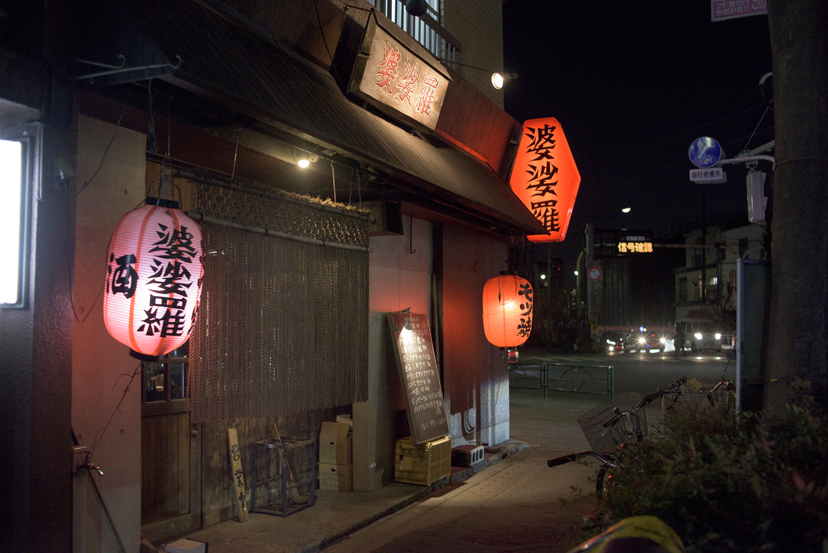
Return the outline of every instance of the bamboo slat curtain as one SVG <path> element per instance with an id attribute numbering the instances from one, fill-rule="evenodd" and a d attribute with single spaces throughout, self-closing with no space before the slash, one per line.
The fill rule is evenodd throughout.
<path id="1" fill-rule="evenodd" d="M 190 395 L 192 407 L 192 422 L 281 415 L 316 409 L 336 407 L 367 399 L 368 317 L 368 252 L 339 249 L 253 233 L 203 222 L 205 275 L 200 310 L 190 343 Z M 292 214 L 302 220 L 298 227 L 331 229 L 329 219 L 342 216 L 310 210 L 306 213 L 293 209 Z M 227 194 L 206 188 L 198 195 L 202 208 L 218 202 L 206 197 L 212 194 Z M 268 226 L 267 220 L 236 222 Z M 251 197 L 250 201 L 261 202 L 261 198 Z"/>

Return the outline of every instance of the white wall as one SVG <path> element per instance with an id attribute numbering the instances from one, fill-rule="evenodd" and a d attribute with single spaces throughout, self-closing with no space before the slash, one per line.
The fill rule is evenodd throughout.
<path id="1" fill-rule="evenodd" d="M 111 338 L 104 326 L 102 312 L 102 288 L 105 281 L 107 247 L 115 226 L 123 215 L 142 204 L 145 197 L 146 135 L 81 116 L 78 125 L 78 189 L 90 182 L 77 197 L 77 222 L 75 252 L 74 307 L 77 318 L 73 333 L 72 425 L 80 444 L 90 447 L 99 439 L 91 461 L 105 472 L 103 477 L 94 476 L 118 533 L 131 553 L 139 551 L 141 483 L 141 363 L 129 356 L 129 349 Z M 119 547 L 111 527 L 90 487 L 84 491 L 82 479 L 86 477 L 81 473 L 76 479 L 76 503 L 85 501 L 85 508 L 76 513 L 75 553 L 117 551 Z M 78 533 L 78 523 L 85 525 L 85 531 Z"/>
<path id="2" fill-rule="evenodd" d="M 461 63 L 475 67 L 501 71 L 503 67 L 503 45 L 502 0 L 445 0 L 445 14 L 444 27 L 461 42 Z M 460 68 L 464 78 L 473 84 L 501 108 L 505 105 L 503 90 L 494 89 L 491 83 L 491 72 L 465 68 Z"/>
<path id="3" fill-rule="evenodd" d="M 396 441 L 396 416 L 405 408 L 393 353 L 390 349 L 390 340 L 386 313 L 411 308 L 411 312 L 429 314 L 431 310 L 432 239 L 430 222 L 413 219 L 413 239 L 409 240 L 411 218 L 403 217 L 404 236 L 375 236 L 370 238 L 369 279 L 370 299 L 368 401 L 355 404 L 353 409 L 354 427 L 354 491 L 371 491 L 394 481 L 394 449 Z"/>

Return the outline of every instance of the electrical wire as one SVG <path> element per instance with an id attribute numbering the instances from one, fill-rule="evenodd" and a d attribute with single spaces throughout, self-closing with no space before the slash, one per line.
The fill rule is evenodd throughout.
<path id="1" fill-rule="evenodd" d="M 767 105 L 760 119 L 742 151 L 746 151 L 753 137 L 756 133 L 764 118 L 767 113 L 770 109 L 773 100 L 771 98 L 771 101 L 767 103 Z"/>
<path id="2" fill-rule="evenodd" d="M 101 441 L 115 416 L 119 411 L 121 405 L 125 399 L 135 379 L 142 371 L 142 363 L 139 363 L 138 365 L 131 375 L 124 373 L 120 375 L 113 386 L 113 391 L 121 377 L 129 377 L 129 382 L 124 390 L 120 399 L 106 425 L 97 431 L 90 449 L 90 454 L 94 453 L 97 446 Z"/>
<path id="3" fill-rule="evenodd" d="M 686 136 L 716 124 L 720 123 L 748 112 L 758 107 L 765 106 L 767 112 L 767 106 L 765 101 L 735 113 L 698 127 L 694 128 L 658 142 L 649 145 L 634 152 L 613 158 L 603 163 L 598 167 L 606 166 L 619 160 L 634 156 L 656 147 L 673 141 L 681 138 L 685 138 Z"/>
<path id="4" fill-rule="evenodd" d="M 77 192 L 73 193 L 66 191 L 68 197 L 77 197 L 92 183 L 100 171 L 104 164 L 110 148 L 114 142 L 121 124 L 122 118 L 124 117 L 127 106 L 127 102 L 124 102 L 123 108 L 117 120 L 113 134 L 109 142 L 105 148 L 100 163 L 92 175 Z"/>
<path id="5" fill-rule="evenodd" d="M 678 167 L 687 165 L 686 160 L 681 162 L 672 164 L 642 175 L 637 176 L 602 189 L 603 192 L 611 191 L 626 185 L 666 171 Z M 747 137 L 743 136 L 725 144 L 727 146 L 739 142 Z M 759 132 L 765 132 L 774 128 L 774 126 L 770 126 Z"/>

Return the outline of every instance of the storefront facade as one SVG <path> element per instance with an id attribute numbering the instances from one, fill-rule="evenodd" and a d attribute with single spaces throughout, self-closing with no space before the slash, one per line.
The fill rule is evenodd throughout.
<path id="1" fill-rule="evenodd" d="M 509 438 L 508 389 L 504 357 L 483 335 L 480 304 L 483 283 L 508 267 L 508 249 L 543 229 L 505 185 L 520 124 L 364 2 L 359 10 L 321 1 L 318 24 L 312 2 L 243 13 L 226 4 L 177 0 L 126 7 L 91 5 L 73 15 L 80 30 L 40 61 L 11 52 L 6 77 L 27 75 L 3 89 L 5 132 L 33 135 L 28 235 L 30 279 L 25 307 L 2 310 L 3 354 L 14 367 L 5 373 L 8 419 L 25 432 L 8 435 L 20 455 L 7 496 L 27 497 L 7 538 L 37 551 L 42 527 L 77 551 L 124 547 L 136 552 L 140 531 L 153 540 L 183 533 L 237 516 L 227 459 L 226 428 L 237 428 L 242 455 L 275 424 L 283 434 L 315 436 L 322 422 L 343 413 L 354 416 L 354 489 L 371 490 L 393 482 L 393 443 L 407 432 L 405 412 L 384 315 L 406 309 L 428 315 L 438 360 L 450 435 L 454 443 L 497 444 Z M 205 275 L 198 321 L 187 349 L 148 368 L 106 333 L 100 314 L 108 240 L 121 216 L 140 205 L 146 196 L 168 196 L 199 221 L 204 234 Z M 377 76 L 389 50 L 400 50 L 399 71 L 385 83 L 394 94 L 419 93 L 420 112 L 440 113 L 435 121 L 420 120 L 374 104 L 354 87 L 353 68 L 369 28 L 382 39 L 382 59 L 362 72 Z M 400 88 L 406 57 L 422 68 L 416 85 Z M 43 517 L 40 486 L 49 480 L 53 514 Z M 75 470 L 88 455 L 107 477 Z M 43 13 L 43 33 L 70 20 Z M 422 97 L 425 82 L 445 86 L 441 95 Z M 89 66 L 89 60 L 117 66 L 122 53 L 126 70 Z M 62 67 L 43 80 L 43 68 L 58 58 Z M 315 34 L 286 35 L 313 22 Z M 48 94 L 26 94 L 49 81 Z M 306 171 L 297 165 L 307 155 L 310 166 Z"/>

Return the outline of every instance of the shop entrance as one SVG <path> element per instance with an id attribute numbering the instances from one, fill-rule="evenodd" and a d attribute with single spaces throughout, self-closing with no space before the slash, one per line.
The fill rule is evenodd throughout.
<path id="1" fill-rule="evenodd" d="M 190 411 L 188 361 L 188 344 L 154 362 L 143 364 L 141 475 L 141 528 L 144 538 L 154 542 L 186 534 L 201 529 L 201 499 L 200 476 L 201 440 L 200 425 L 191 423 Z"/>

